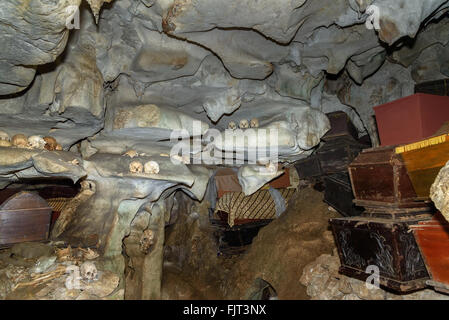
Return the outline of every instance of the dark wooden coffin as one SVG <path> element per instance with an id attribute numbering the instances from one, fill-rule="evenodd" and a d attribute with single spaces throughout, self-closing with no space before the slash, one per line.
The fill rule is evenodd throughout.
<path id="1" fill-rule="evenodd" d="M 356 206 L 353 202 L 354 198 L 352 190 L 348 173 L 339 173 L 324 177 L 325 190 L 324 195 L 324 201 L 344 216 L 349 217 L 354 216 L 358 216 L 365 210 L 361 207 Z"/>
<path id="2" fill-rule="evenodd" d="M 322 176 L 343 172 L 347 172 L 348 166 L 364 148 L 367 148 L 367 146 L 358 142 L 347 136 L 340 136 L 329 140 L 321 146 L 309 157 L 298 161 L 294 164 L 300 178 L 303 179 L 316 178 Z"/>
<path id="3" fill-rule="evenodd" d="M 0 247 L 6 247 L 16 243 L 31 241 L 40 241 L 48 238 L 52 208 L 48 206 L 45 200 L 36 194 L 29 192 L 20 192 L 7 199 L 0 207 Z"/>
<path id="4" fill-rule="evenodd" d="M 342 137 L 342 136 L 350 138 L 356 140 L 358 139 L 358 131 L 346 113 L 342 111 L 337 111 L 336 112 L 332 112 L 326 114 L 330 121 L 331 128 L 322 138 L 323 141 L 328 141 L 338 137 Z"/>
<path id="5" fill-rule="evenodd" d="M 423 93 L 437 95 L 445 96 L 449 96 L 449 79 L 441 79 L 443 80 L 429 81 L 420 83 L 415 85 L 415 93 Z"/>
<path id="6" fill-rule="evenodd" d="M 366 281 L 368 276 L 372 275 L 367 266 L 377 266 L 379 271 L 379 281 L 381 286 L 401 293 L 405 293 L 426 287 L 426 281 L 430 279 L 423 259 L 412 232 L 410 232 L 409 226 L 424 220 L 431 219 L 431 215 L 423 215 L 419 217 L 411 217 L 407 219 L 389 219 L 369 217 L 360 217 L 331 219 L 330 222 L 337 247 L 341 264 L 339 271 L 345 275 Z"/>
<path id="7" fill-rule="evenodd" d="M 316 151 L 316 155 L 319 161 L 321 169 L 322 174 L 326 175 L 343 172 L 347 172 L 349 165 L 366 146 L 359 143 L 358 142 L 346 137 L 339 137 L 327 142 Z"/>
<path id="8" fill-rule="evenodd" d="M 365 149 L 359 155 L 349 166 L 349 172 L 356 205 L 362 206 L 366 208 L 380 206 L 394 208 L 402 208 L 422 206 L 428 206 L 427 198 L 421 198 L 416 194 L 404 163 L 401 156 L 395 152 L 395 147 L 381 147 L 379 148 Z"/>
<path id="9" fill-rule="evenodd" d="M 449 161 L 449 137 L 448 133 L 443 135 L 431 138 L 408 145 L 402 146 L 396 148 L 396 153 L 400 154 L 405 164 L 409 176 L 415 191 L 418 197 L 428 198 L 430 195 L 430 188 L 442 167 Z"/>
<path id="10" fill-rule="evenodd" d="M 320 163 L 318 158 L 316 155 L 312 155 L 304 159 L 297 161 L 294 165 L 298 173 L 299 178 L 302 179 L 307 179 L 321 176 L 323 174 L 322 172 Z"/>
<path id="11" fill-rule="evenodd" d="M 415 225 L 411 226 L 416 240 L 431 278 L 428 284 L 433 286 L 439 291 L 449 294 L 449 224 L 441 214 L 437 212 L 432 220 L 422 221 Z"/>

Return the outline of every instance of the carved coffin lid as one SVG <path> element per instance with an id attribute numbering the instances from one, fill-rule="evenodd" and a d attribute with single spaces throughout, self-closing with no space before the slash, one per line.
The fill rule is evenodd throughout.
<path id="1" fill-rule="evenodd" d="M 397 166 L 405 166 L 404 162 L 402 161 L 402 157 L 395 152 L 395 147 L 390 146 L 388 147 L 383 147 L 371 148 L 362 150 L 358 157 L 354 159 L 354 161 L 349 165 L 352 167 L 362 166 L 379 165 L 385 164 Z"/>
<path id="2" fill-rule="evenodd" d="M 35 193 L 23 191 L 16 194 L 7 199 L 1 206 L 0 204 L 0 210 L 4 211 L 9 210 L 31 209 L 29 208 L 38 209 L 40 208 L 45 209 L 50 208 L 48 204 L 45 200 Z"/>

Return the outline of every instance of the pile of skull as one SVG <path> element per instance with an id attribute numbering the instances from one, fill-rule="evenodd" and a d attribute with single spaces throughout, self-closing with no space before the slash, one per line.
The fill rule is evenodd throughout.
<path id="1" fill-rule="evenodd" d="M 243 130 L 243 129 L 254 128 L 258 128 L 259 126 L 259 120 L 256 118 L 254 118 L 249 121 L 246 119 L 244 119 L 240 120 L 239 124 L 239 128 Z M 237 129 L 237 125 L 234 121 L 230 121 L 228 124 L 228 129 L 235 130 Z"/>
<path id="2" fill-rule="evenodd" d="M 62 147 L 57 141 L 54 137 L 48 136 L 43 137 L 38 135 L 33 135 L 28 137 L 23 134 L 16 134 L 11 139 L 7 132 L 0 131 L 0 147 L 12 147 L 32 149 L 39 149 L 43 150 L 45 149 L 51 151 L 61 151 Z"/>
<path id="3" fill-rule="evenodd" d="M 157 162 L 152 160 L 147 162 L 144 165 L 143 163 L 137 160 L 133 160 L 129 165 L 129 171 L 134 174 L 139 174 L 143 173 L 150 174 L 158 174 L 160 170 L 159 165 Z M 138 153 L 134 150 L 130 150 L 126 152 L 123 156 L 127 156 L 131 158 L 133 158 L 140 155 L 144 156 L 146 154 L 140 154 Z"/>

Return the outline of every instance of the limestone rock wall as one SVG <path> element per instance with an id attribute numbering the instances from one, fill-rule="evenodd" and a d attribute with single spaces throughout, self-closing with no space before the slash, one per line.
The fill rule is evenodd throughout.
<path id="1" fill-rule="evenodd" d="M 440 171 L 431 188 L 430 192 L 430 196 L 436 207 L 449 222 L 449 161 Z"/>
<path id="2" fill-rule="evenodd" d="M 350 115 L 361 135 L 368 133 L 376 145 L 377 136 L 372 107 L 412 93 L 414 83 L 449 76 L 447 61 L 449 0 L 405 1 L 381 0 L 253 0 L 247 1 L 193 0 L 60 0 L 11 0 L 0 3 L 0 135 L 7 140 L 16 134 L 52 136 L 62 145 L 63 151 L 56 152 L 26 148 L 8 147 L 9 141 L 2 142 L 0 157 L 0 189 L 24 178 L 69 178 L 76 182 L 83 179 L 96 184 L 97 192 L 77 207 L 60 230 L 60 236 L 75 242 L 94 241 L 112 261 L 109 269 L 121 272 L 126 268 L 121 255 L 122 240 L 129 234 L 143 231 L 134 219 L 146 206 L 165 201 L 179 188 L 198 201 L 204 197 L 210 171 L 202 165 L 187 165 L 185 157 L 176 163 L 169 156 L 174 144 L 169 138 L 175 130 L 186 130 L 188 143 L 199 143 L 199 149 L 188 151 L 188 159 L 203 154 L 201 136 L 213 129 L 224 130 L 231 121 L 237 123 L 255 118 L 262 128 L 277 128 L 281 132 L 279 162 L 290 162 L 310 154 L 330 126 L 324 113 L 342 109 Z M 249 194 L 275 175 L 261 179 L 252 167 L 241 167 L 241 177 Z M 157 162 L 158 173 L 129 172 L 132 161 Z M 147 261 L 161 261 L 160 255 L 144 258 L 134 254 L 134 259 L 144 271 Z M 144 290 L 147 296 L 157 295 L 157 290 L 151 285 L 152 294 Z M 227 146 L 214 144 L 213 149 L 224 150 Z"/>

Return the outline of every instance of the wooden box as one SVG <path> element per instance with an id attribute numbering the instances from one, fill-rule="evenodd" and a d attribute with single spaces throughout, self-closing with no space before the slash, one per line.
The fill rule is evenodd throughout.
<path id="1" fill-rule="evenodd" d="M 321 169 L 322 174 L 326 175 L 343 172 L 347 172 L 349 164 L 353 161 L 362 150 L 365 146 L 353 140 L 346 137 L 339 137 L 327 142 L 321 147 L 316 151 L 316 155 L 319 161 Z"/>
<path id="2" fill-rule="evenodd" d="M 7 247 L 13 244 L 22 242 L 46 240 L 48 237 L 52 210 L 43 198 L 34 193 L 28 192 L 19 192 L 6 200 L 0 207 L 0 247 Z"/>
<path id="3" fill-rule="evenodd" d="M 349 172 L 355 200 L 355 204 L 366 208 L 371 207 L 378 207 L 401 208 L 425 206 L 430 205 L 423 199 L 418 197 L 414 189 L 401 156 L 395 152 L 395 147 L 381 147 L 379 148 L 365 149 L 359 155 L 349 166 Z"/>
<path id="4" fill-rule="evenodd" d="M 353 202 L 354 198 L 352 190 L 348 173 L 339 173 L 324 177 L 325 190 L 324 195 L 324 201 L 344 216 L 348 217 L 355 216 L 359 216 L 364 210 L 363 208 L 356 206 Z"/>
<path id="5" fill-rule="evenodd" d="M 449 120 L 449 97 L 419 93 L 380 106 L 374 107 L 381 146 L 388 146 L 415 142 L 430 137 L 441 127 L 444 122 Z"/>
<path id="6" fill-rule="evenodd" d="M 448 133 L 443 135 L 424 140 L 413 144 L 397 147 L 395 150 L 397 154 L 400 154 L 405 164 L 409 176 L 415 191 L 418 197 L 429 197 L 430 193 L 430 189 L 442 167 L 449 161 L 449 137 Z"/>
<path id="7" fill-rule="evenodd" d="M 319 177 L 324 175 L 328 175 L 347 171 L 348 166 L 361 151 L 363 149 L 367 147 L 367 146 L 358 142 L 347 136 L 340 136 L 329 140 L 317 149 L 314 154 L 305 159 L 295 162 L 295 167 L 301 180 L 302 179 L 306 179 Z"/>
<path id="8" fill-rule="evenodd" d="M 415 225 L 411 226 L 416 240 L 431 278 L 428 284 L 433 286 L 439 291 L 449 294 L 449 224 L 440 213 L 437 213 L 432 220 L 422 221 Z"/>
<path id="9" fill-rule="evenodd" d="M 423 215 L 418 217 L 395 219 L 389 219 L 370 217 L 360 217 L 333 219 L 330 220 L 335 241 L 337 245 L 341 266 L 339 270 L 342 274 L 365 281 L 373 273 L 367 270 L 368 266 L 374 266 L 378 268 L 380 285 L 398 292 L 405 293 L 426 287 L 426 281 L 430 279 L 425 264 L 409 226 L 424 220 L 431 219 L 431 215 Z"/>
<path id="10" fill-rule="evenodd" d="M 330 121 L 331 128 L 322 138 L 322 140 L 327 141 L 331 140 L 335 138 L 344 136 L 352 139 L 357 140 L 358 138 L 358 131 L 353 124 L 349 117 L 345 112 L 341 111 L 337 111 L 336 112 L 332 112 L 326 114 Z"/>
<path id="11" fill-rule="evenodd" d="M 316 155 L 312 155 L 304 159 L 297 161 L 294 165 L 298 173 L 299 178 L 301 179 L 305 179 L 322 176 L 322 172 L 321 167 L 318 157 Z"/>
<path id="12" fill-rule="evenodd" d="M 444 79 L 440 80 L 430 81 L 420 83 L 415 85 L 415 93 L 423 93 L 437 95 L 445 96 L 449 96 L 449 79 Z"/>

